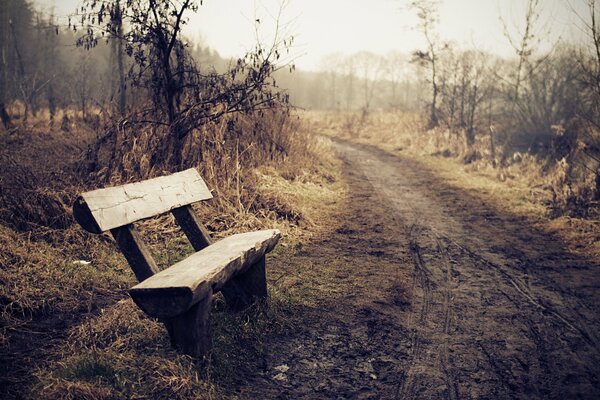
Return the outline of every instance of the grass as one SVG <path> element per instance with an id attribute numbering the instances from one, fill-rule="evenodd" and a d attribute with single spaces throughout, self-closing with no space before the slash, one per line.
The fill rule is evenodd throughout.
<path id="1" fill-rule="evenodd" d="M 548 215 L 548 208 L 545 204 L 548 200 L 548 193 L 538 188 L 533 188 L 523 179 L 512 179 L 503 181 L 497 178 L 491 168 L 482 170 L 475 167 L 466 167 L 454 159 L 442 158 L 429 155 L 415 157 L 413 154 L 413 158 L 417 158 L 428 167 L 450 184 L 468 190 L 476 191 L 487 198 L 496 208 L 522 215 L 533 215 L 540 218 Z"/>
<path id="2" fill-rule="evenodd" d="M 266 349 L 264 339 L 270 335 L 283 335 L 302 325 L 297 311 L 309 306 L 301 291 L 278 279 L 277 265 L 286 261 L 297 244 L 307 239 L 323 225 L 344 194 L 344 187 L 327 140 L 309 138 L 305 133 L 277 122 L 278 138 L 294 155 L 286 158 L 276 155 L 272 161 L 264 149 L 251 144 L 243 159 L 239 155 L 210 153 L 232 149 L 211 147 L 200 169 L 208 176 L 209 186 L 215 188 L 213 200 L 194 206 L 217 239 L 236 232 L 265 228 L 279 228 L 285 236 L 269 260 L 269 304 L 257 306 L 240 313 L 230 313 L 219 296 L 215 298 L 212 321 L 214 351 L 208 363 L 202 363 L 172 351 L 164 326 L 144 315 L 127 296 L 126 290 L 135 284 L 133 273 L 109 236 L 90 235 L 71 222 L 70 207 L 76 193 L 88 189 L 74 173 L 86 143 L 92 143 L 96 135 L 91 128 L 77 135 L 85 126 L 73 114 L 70 134 L 48 127 L 47 120 L 37 119 L 1 138 L 8 157 L 0 157 L 3 175 L 0 188 L 18 187 L 21 180 L 27 185 L 26 196 L 18 193 L 0 203 L 0 354 L 1 361 L 0 393 L 5 397 L 45 398 L 49 399 L 188 398 L 212 399 L 234 396 L 226 390 L 239 370 L 260 360 Z M 138 228 L 160 267 L 165 268 L 191 253 L 192 249 L 169 215 L 139 223 Z M 130 153 L 113 173 L 111 183 L 138 178 L 125 174 L 145 159 Z M 226 134 L 227 124 L 220 124 L 215 135 Z M 14 218 L 25 202 L 32 208 Z M 52 199 L 56 207 L 42 207 L 46 199 Z M 83 146 L 72 146 L 71 142 L 83 138 Z M 224 173 L 231 163 L 237 166 Z M 210 165 L 212 155 L 218 164 Z M 51 224 L 58 218 L 60 226 Z"/>
<path id="3" fill-rule="evenodd" d="M 103 310 L 98 316 L 92 317 L 71 329 L 68 339 L 57 356 L 57 360 L 34 372 L 39 382 L 31 389 L 32 398 L 34 393 L 42 398 L 57 398 L 64 397 L 96 399 L 111 398 L 161 398 L 165 399 L 204 398 L 212 398 L 216 389 L 200 378 L 197 366 L 192 359 L 178 354 L 171 350 L 167 335 L 162 325 L 145 317 L 143 313 L 129 299 L 125 299 Z"/>
<path id="4" fill-rule="evenodd" d="M 292 258 L 300 245 L 283 242 L 269 257 L 269 304 L 258 304 L 243 312 L 235 313 L 228 312 L 220 295 L 215 298 L 211 317 L 214 349 L 208 364 L 199 364 L 172 351 L 162 325 L 145 317 L 129 299 L 121 301 L 73 328 L 56 362 L 50 363 L 36 373 L 40 383 L 32 390 L 44 397 L 53 398 L 53 394 L 72 391 L 82 398 L 127 398 L 131 396 L 161 398 L 216 398 L 235 396 L 230 390 L 249 369 L 261 369 L 262 361 L 269 352 L 268 339 L 292 334 L 303 327 L 302 310 L 317 306 L 319 301 L 336 295 L 324 282 L 334 282 L 334 277 L 326 274 L 332 269 L 327 265 L 308 265 Z M 164 366 L 159 375 L 170 377 L 166 381 L 157 376 L 153 369 L 158 361 Z M 277 267 L 281 265 L 287 270 L 298 270 L 298 276 L 292 277 Z"/>
<path id="5" fill-rule="evenodd" d="M 270 289 L 268 304 L 258 304 L 242 312 L 234 313 L 227 311 L 222 298 L 216 297 L 211 315 L 211 326 L 214 349 L 208 362 L 200 362 L 179 354 L 172 350 L 163 325 L 148 318 L 128 299 L 121 301 L 72 329 L 57 361 L 50 363 L 36 372 L 38 382 L 31 392 L 43 398 L 82 398 L 95 399 L 112 398 L 209 399 L 227 397 L 232 394 L 227 390 L 245 369 L 254 367 L 267 350 L 263 338 L 274 335 L 283 335 L 292 331 L 299 321 L 295 317 L 297 309 L 302 306 L 302 300 L 273 285 Z"/>
<path id="6" fill-rule="evenodd" d="M 122 264 L 109 246 L 95 243 L 96 253 L 92 258 L 90 254 L 81 253 L 77 255 L 44 242 L 34 242 L 26 235 L 17 233 L 5 227 L 0 226 L 0 263 L 0 297 L 2 301 L 0 312 L 0 320 L 2 327 L 0 339 L 5 344 L 8 340 L 8 331 L 18 329 L 18 326 L 25 324 L 32 318 L 38 318 L 46 315 L 69 314 L 75 312 L 89 312 L 98 305 L 98 297 L 109 293 L 112 299 L 119 297 L 121 292 L 133 283 L 133 276 Z"/>

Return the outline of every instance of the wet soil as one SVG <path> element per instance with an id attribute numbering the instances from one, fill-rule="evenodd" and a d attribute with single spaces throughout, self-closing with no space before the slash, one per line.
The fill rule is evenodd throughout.
<path id="1" fill-rule="evenodd" d="M 298 319 L 305 322 L 290 335 L 265 337 L 266 352 L 258 367 L 241 371 L 234 392 L 242 398 L 463 399 L 533 399 L 600 398 L 600 262 L 573 255 L 556 237 L 535 228 L 527 218 L 498 212 L 474 193 L 451 186 L 416 161 L 399 157 L 369 146 L 338 142 L 335 146 L 343 162 L 344 176 L 351 190 L 345 206 L 333 217 L 329 228 L 293 252 L 293 257 L 275 257 L 269 264 L 271 278 L 289 285 L 304 285 L 317 304 L 302 311 Z"/>

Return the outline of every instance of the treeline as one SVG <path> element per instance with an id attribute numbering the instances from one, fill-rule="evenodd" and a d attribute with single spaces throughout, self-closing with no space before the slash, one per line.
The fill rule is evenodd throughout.
<path id="1" fill-rule="evenodd" d="M 438 2 L 431 0 L 417 0 L 412 2 L 420 21 L 419 25 L 427 44 L 426 48 L 413 54 L 412 61 L 421 67 L 428 85 L 425 108 L 429 128 L 434 128 L 463 139 L 470 150 L 466 162 L 486 156 L 495 167 L 507 165 L 516 152 L 532 154 L 544 162 L 548 170 L 559 164 L 562 176 L 560 180 L 564 190 L 565 203 L 586 203 L 600 199 L 600 79 L 600 29 L 596 0 L 588 0 L 586 15 L 575 14 L 574 19 L 580 22 L 586 40 L 576 43 L 556 42 L 544 50 L 537 37 L 544 34 L 539 20 L 543 3 L 538 0 L 528 0 L 522 20 L 516 25 L 521 28 L 511 32 L 505 27 L 505 36 L 514 49 L 514 58 L 504 59 L 479 51 L 457 49 L 438 35 L 436 31 Z M 566 204 L 576 209 L 577 204 Z"/>
<path id="2" fill-rule="evenodd" d="M 254 215 L 299 222 L 302 217 L 285 203 L 261 192 L 260 168 L 283 170 L 289 178 L 306 173 L 319 173 L 320 164 L 324 159 L 320 143 L 298 127 L 298 118 L 291 118 L 287 93 L 278 87 L 275 74 L 281 69 L 294 69 L 283 61 L 294 39 L 283 35 L 267 46 L 257 43 L 252 51 L 239 58 L 227 60 L 211 50 L 189 42 L 180 32 L 189 15 L 201 7 L 201 1 L 183 0 L 160 2 L 149 0 L 83 0 L 68 21 L 40 13 L 26 0 L 2 0 L 0 4 L 0 62 L 2 122 L 0 126 L 0 149 L 0 167 L 4 172 L 0 185 L 0 222 L 19 230 L 35 230 L 37 226 L 65 229 L 71 225 L 70 210 L 75 194 L 91 188 L 134 181 L 192 167 L 197 168 L 210 187 L 219 188 L 218 201 L 209 207 L 218 219 L 214 230 L 223 230 L 249 223 L 261 223 Z M 44 163 L 34 157 L 18 157 L 22 148 L 36 150 L 43 147 Z M 45 165 L 61 165 L 61 173 L 48 173 Z"/>
<path id="3" fill-rule="evenodd" d="M 131 18 L 121 13 L 128 13 L 117 0 L 98 2 L 105 5 L 104 25 L 99 23 L 101 5 L 92 10 L 82 8 L 72 15 L 68 26 L 53 15 L 39 12 L 26 0 L 5 0 L 0 5 L 1 30 L 0 45 L 5 58 L 1 61 L 0 88 L 0 109 L 5 127 L 10 124 L 10 118 L 28 118 L 43 109 L 48 111 L 52 122 L 58 108 L 75 107 L 87 117 L 90 109 L 117 110 L 121 114 L 138 107 L 140 98 L 148 98 L 150 82 L 143 82 L 138 73 L 145 56 L 139 50 L 144 40 L 136 33 L 119 32 L 122 20 Z M 427 88 L 426 83 L 419 78 L 422 74 L 415 64 L 410 62 L 410 56 L 394 52 L 384 56 L 364 51 L 350 55 L 334 55 L 324 58 L 321 71 L 313 72 L 284 68 L 273 72 L 275 86 L 289 95 L 290 103 L 300 108 L 340 110 L 379 109 L 393 109 L 418 112 L 423 103 Z M 199 74 L 209 79 L 215 75 L 229 73 L 238 61 L 226 59 L 208 47 L 179 37 L 182 46 Z M 23 106 L 23 110 L 7 113 L 7 107 L 16 101 Z M 91 1 L 83 1 L 83 5 L 93 5 Z"/>
<path id="4" fill-rule="evenodd" d="M 139 88 L 134 83 L 130 73 L 135 62 L 121 45 L 123 38 L 118 38 L 115 31 L 111 37 L 109 30 L 92 39 L 86 29 L 93 29 L 93 25 L 84 19 L 90 15 L 74 15 L 73 20 L 83 17 L 83 24 L 66 26 L 53 15 L 38 11 L 27 0 L 5 0 L 0 3 L 0 51 L 3 56 L 0 60 L 0 113 L 5 127 L 11 126 L 11 118 L 21 118 L 26 121 L 31 116 L 35 117 L 40 109 L 47 110 L 52 123 L 58 108 L 77 107 L 87 117 L 90 108 L 119 108 L 121 112 L 134 107 L 139 98 Z M 208 65 L 208 72 L 215 70 L 223 71 L 227 69 L 227 62 L 211 49 L 196 44 L 188 46 L 189 55 L 203 65 Z M 15 102 L 23 106 L 21 110 L 9 114 L 8 107 Z M 105 2 L 110 5 L 116 2 Z"/>
<path id="5" fill-rule="evenodd" d="M 281 56 L 292 43 L 290 38 L 282 38 L 272 47 L 258 46 L 240 59 L 226 60 L 210 49 L 188 42 L 180 33 L 188 12 L 196 11 L 200 5 L 192 0 L 169 2 L 107 0 L 99 1 L 85 0 L 66 26 L 60 26 L 54 16 L 40 14 L 25 0 L 5 0 L 0 3 L 0 116 L 5 127 L 9 128 L 16 118 L 25 120 L 46 109 L 52 124 L 58 109 L 74 108 L 87 118 L 90 108 L 110 116 L 113 121 L 127 120 L 133 130 L 136 123 L 151 125 L 165 132 L 164 148 L 157 149 L 153 161 L 181 163 L 181 155 L 191 132 L 225 115 L 248 114 L 291 104 L 303 108 L 369 112 L 375 110 L 391 110 L 422 113 L 427 121 L 427 127 L 459 138 L 494 165 L 505 163 L 515 152 L 530 152 L 558 162 L 564 159 L 569 166 L 566 175 L 596 180 L 593 196 L 600 197 L 600 30 L 595 0 L 588 1 L 588 15 L 577 15 L 588 40 L 578 44 L 556 43 L 548 50 L 542 51 L 536 38 L 541 33 L 536 25 L 542 3 L 538 0 L 529 0 L 520 29 L 505 35 L 514 48 L 514 57 L 506 59 L 477 50 L 465 50 L 443 40 L 436 32 L 438 2 L 434 0 L 416 0 L 411 3 L 418 15 L 426 47 L 409 55 L 393 53 L 383 56 L 364 51 L 349 55 L 332 55 L 324 59 L 319 72 L 298 71 L 288 64 L 278 65 Z"/>
<path id="6" fill-rule="evenodd" d="M 136 103 L 148 93 L 138 93 L 141 87 L 139 77 L 135 77 L 136 57 L 134 45 L 143 38 L 124 37 L 126 32 L 119 33 L 120 19 L 126 17 L 114 11 L 107 14 L 108 25 L 99 30 L 97 10 L 73 14 L 68 27 L 54 16 L 38 12 L 27 0 L 5 0 L 0 5 L 1 30 L 0 47 L 6 56 L 2 62 L 0 105 L 4 125 L 8 126 L 11 117 L 6 108 L 16 100 L 25 108 L 14 117 L 27 119 L 31 115 L 35 116 L 40 109 L 48 109 L 52 122 L 58 108 L 76 107 L 87 117 L 90 108 L 117 109 L 121 114 L 136 107 Z M 349 56 L 333 55 L 323 60 L 322 70 L 317 72 L 283 69 L 274 73 L 277 86 L 288 93 L 292 104 L 302 108 L 340 110 L 374 109 L 391 108 L 416 112 L 421 105 L 426 88 L 423 81 L 418 79 L 420 72 L 409 60 L 409 56 L 393 53 L 383 56 L 368 52 L 361 52 Z M 225 59 L 209 47 L 180 38 L 199 73 L 208 76 L 216 72 L 223 75 L 238 61 Z M 107 7 L 120 3 L 116 0 L 103 2 Z M 87 18 L 94 15 L 94 21 Z"/>
<path id="7" fill-rule="evenodd" d="M 201 162 L 208 148 L 197 148 L 199 136 L 207 141 L 206 132 L 222 135 L 213 131 L 223 118 L 227 119 L 228 151 L 236 151 L 235 141 L 248 143 L 270 160 L 291 153 L 284 143 L 274 143 L 274 135 L 279 134 L 288 109 L 288 95 L 277 87 L 274 74 L 281 67 L 276 63 L 293 40 L 287 37 L 266 46 L 258 42 L 252 51 L 237 59 L 224 60 L 215 52 L 189 42 L 181 33 L 190 13 L 197 11 L 202 3 L 192 0 L 157 2 L 150 0 L 82 0 L 79 6 L 61 26 L 55 16 L 38 13 L 27 0 L 5 0 L 0 3 L 0 49 L 3 55 L 0 64 L 0 109 L 4 128 L 10 130 L 43 110 L 52 125 L 59 110 L 62 126 L 68 127 L 69 118 L 76 117 L 94 123 L 100 138 L 89 154 L 89 173 L 103 171 L 102 176 L 109 180 L 116 173 L 118 179 L 152 174 L 162 170 L 176 170 L 195 161 Z M 126 170 L 123 159 L 136 156 Z M 143 142 L 146 149 L 135 152 L 133 147 Z M 262 143 L 251 144 L 258 136 L 266 138 Z M 277 124 L 272 131 L 265 132 L 270 123 Z M 198 150 L 201 154 L 189 154 L 190 148 Z M 230 157 L 224 150 L 218 157 Z"/>
<path id="8" fill-rule="evenodd" d="M 539 38 L 545 35 L 539 23 L 543 3 L 539 0 L 527 0 L 522 21 L 514 21 L 517 28 L 512 31 L 505 28 L 506 39 L 514 48 L 514 57 L 505 58 L 475 49 L 465 49 L 445 40 L 437 32 L 439 0 L 415 0 L 410 3 L 419 18 L 419 28 L 425 40 L 425 47 L 409 55 L 393 54 L 382 56 L 364 52 L 348 56 L 332 56 L 323 60 L 321 73 L 297 74 L 290 83 L 286 82 L 295 103 L 303 107 L 336 110 L 362 110 L 363 119 L 370 111 L 383 110 L 419 112 L 426 122 L 424 128 L 428 133 L 463 143 L 468 153 L 460 155 L 468 162 L 487 160 L 492 166 L 503 168 L 526 153 L 538 158 L 547 171 L 560 169 L 562 177 L 557 185 L 564 187 L 563 203 L 588 203 L 600 200 L 600 28 L 597 1 L 588 0 L 586 15 L 575 14 L 573 19 L 579 22 L 585 38 L 578 43 L 558 42 L 542 47 Z"/>
<path id="9" fill-rule="evenodd" d="M 64 35 L 58 33 L 58 27 L 54 22 L 52 16 L 48 17 L 34 11 L 30 4 L 22 0 L 7 0 L 0 3 L 0 51 L 2 55 L 0 62 L 0 116 L 5 127 L 9 127 L 11 117 L 7 110 L 7 105 L 16 100 L 20 100 L 25 107 L 24 116 L 25 120 L 30 114 L 35 115 L 40 107 L 44 106 L 48 108 L 53 116 L 56 109 L 60 104 L 65 92 L 64 82 L 57 78 L 57 71 L 65 71 L 67 65 L 72 66 L 71 62 L 63 64 Z M 69 68 L 69 72 L 63 76 L 71 75 L 76 70 Z M 74 92 L 67 97 L 74 97 Z"/>
<path id="10" fill-rule="evenodd" d="M 426 89 L 423 81 L 419 79 L 421 71 L 411 62 L 409 56 L 395 52 L 384 55 L 379 55 L 365 50 L 349 55 L 334 54 L 324 58 L 320 70 L 316 72 L 296 71 L 292 74 L 283 74 L 277 78 L 281 86 L 289 90 L 291 102 L 296 106 L 309 109 L 320 109 L 346 111 L 353 110 L 393 109 L 404 111 L 416 111 L 420 109 Z"/>

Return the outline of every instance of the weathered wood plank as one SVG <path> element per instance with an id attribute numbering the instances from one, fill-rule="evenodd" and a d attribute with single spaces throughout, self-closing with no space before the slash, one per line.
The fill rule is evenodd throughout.
<path id="1" fill-rule="evenodd" d="M 139 283 L 159 272 L 159 270 L 149 251 L 132 225 L 127 225 L 110 230 L 119 248 L 126 258 L 130 266 L 134 272 Z"/>
<path id="2" fill-rule="evenodd" d="M 184 232 L 195 250 L 199 251 L 213 243 L 209 233 L 205 226 L 199 220 L 191 205 L 187 205 L 185 206 L 176 208 L 171 211 L 177 222 Z"/>
<path id="3" fill-rule="evenodd" d="M 188 310 L 182 314 L 164 321 L 166 327 L 169 334 L 172 346 L 176 348 L 184 353 L 193 357 L 201 357 L 206 355 L 211 349 L 211 340 L 209 316 L 211 307 L 212 296 L 212 292 L 208 291 L 206 298 L 201 299 Z"/>
<path id="4" fill-rule="evenodd" d="M 78 198 L 73 207 L 74 217 L 83 228 L 93 233 L 99 233 L 143 219 L 151 217 L 198 201 L 211 199 L 212 195 L 197 171 L 193 168 L 175 174 L 110 188 L 100 189 L 84 193 Z"/>
<path id="5" fill-rule="evenodd" d="M 196 302 L 205 297 L 209 291 L 219 292 L 232 276 L 243 272 L 252 265 L 259 261 L 265 254 L 273 249 L 280 237 L 280 232 L 276 230 L 259 231 L 234 235 L 217 242 L 164 270 L 130 289 L 130 294 L 138 306 L 150 316 L 161 318 L 171 317 L 184 313 Z"/>

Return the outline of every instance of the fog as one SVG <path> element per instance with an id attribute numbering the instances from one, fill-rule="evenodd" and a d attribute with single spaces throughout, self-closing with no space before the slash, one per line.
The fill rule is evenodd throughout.
<path id="1" fill-rule="evenodd" d="M 410 53 L 424 46 L 424 39 L 416 28 L 417 18 L 414 10 L 410 9 L 408 0 L 376 0 L 367 2 L 355 0 L 265 0 L 261 1 L 205 0 L 199 10 L 189 14 L 189 24 L 183 29 L 186 36 L 215 50 L 225 57 L 239 57 L 252 48 L 256 41 L 255 20 L 261 20 L 259 32 L 262 38 L 267 41 L 271 39 L 279 11 L 283 7 L 279 22 L 289 34 L 293 34 L 296 38 L 293 54 L 294 61 L 297 67 L 304 70 L 321 70 L 323 59 L 332 54 L 348 55 L 363 51 L 384 55 L 390 52 Z M 505 36 L 504 24 L 512 34 L 518 32 L 528 2 L 521 0 L 445 0 L 440 2 L 438 31 L 443 40 L 454 43 L 463 48 L 473 48 L 507 57 L 513 55 L 514 51 Z M 547 46 L 559 39 L 571 42 L 582 41 L 579 17 L 575 14 L 586 15 L 586 0 L 542 0 L 540 9 L 539 40 Z M 74 12 L 80 0 L 35 0 L 34 4 L 49 13 L 54 6 L 57 15 L 64 22 L 66 16 Z"/>

